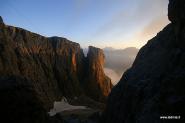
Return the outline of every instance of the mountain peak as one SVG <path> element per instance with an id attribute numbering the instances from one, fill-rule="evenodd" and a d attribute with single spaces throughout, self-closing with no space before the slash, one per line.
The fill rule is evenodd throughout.
<path id="1" fill-rule="evenodd" d="M 87 72 L 88 80 L 86 84 L 87 84 L 87 92 L 90 97 L 94 97 L 97 100 L 101 100 L 99 101 L 104 102 L 106 99 L 111 90 L 112 86 L 110 78 L 107 77 L 104 72 L 103 68 L 105 60 L 105 56 L 103 51 L 102 49 L 91 46 L 89 46 L 89 49 L 87 55 L 87 62 L 88 60 L 87 66 L 87 70 L 90 72 Z"/>
<path id="2" fill-rule="evenodd" d="M 109 51 L 116 50 L 112 47 L 106 47 L 102 49 L 105 51 Z"/>

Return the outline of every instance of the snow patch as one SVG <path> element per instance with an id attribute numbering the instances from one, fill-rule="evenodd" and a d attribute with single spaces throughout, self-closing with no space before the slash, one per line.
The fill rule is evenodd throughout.
<path id="1" fill-rule="evenodd" d="M 57 113 L 68 110 L 83 109 L 89 109 L 85 106 L 75 106 L 71 105 L 68 103 L 66 98 L 65 97 L 60 101 L 55 101 L 54 104 L 54 108 L 52 109 L 48 112 L 50 116 L 53 116 Z"/>

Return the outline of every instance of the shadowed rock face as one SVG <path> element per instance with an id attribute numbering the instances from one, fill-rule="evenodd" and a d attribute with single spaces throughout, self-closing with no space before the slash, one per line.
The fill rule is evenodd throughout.
<path id="1" fill-rule="evenodd" d="M 4 23 L 2 17 L 0 15 L 0 23 Z"/>
<path id="2" fill-rule="evenodd" d="M 1 120 L 5 123 L 49 123 L 50 120 L 48 115 L 47 115 L 46 111 L 43 107 L 41 101 L 36 97 L 37 93 L 36 93 L 31 85 L 32 82 L 31 82 L 24 78 L 22 78 L 15 76 L 7 77 L 0 77 L 0 94 L 1 100 L 0 104 L 1 112 Z"/>
<path id="3" fill-rule="evenodd" d="M 150 123 L 163 122 L 160 120 L 160 116 L 167 115 L 172 115 L 181 116 L 181 120 L 184 120 L 185 102 L 185 89 L 184 91 L 185 83 L 185 35 L 184 37 L 185 31 L 184 10 L 185 8 L 183 0 L 170 0 L 169 7 L 169 19 L 173 22 L 168 25 L 152 39 L 140 50 L 133 65 L 129 70 L 125 72 L 120 81 L 112 90 L 109 96 L 106 111 L 105 109 L 104 120 L 103 122 L 108 123 L 146 123 Z M 162 120 L 165 122 L 169 122 L 169 120 Z"/>
<path id="4" fill-rule="evenodd" d="M 97 83 L 92 88 L 102 90 L 104 91 L 99 91 L 97 95 L 103 95 L 108 96 L 103 93 L 109 93 L 103 90 L 104 86 L 103 84 L 110 84 L 110 80 L 105 75 L 101 73 L 103 71 L 102 67 L 95 66 L 100 69 L 95 69 L 88 69 L 86 65 L 87 63 L 89 68 L 94 64 L 88 62 L 91 57 L 85 58 L 82 50 L 79 44 L 70 41 L 64 38 L 58 37 L 52 37 L 48 38 L 25 30 L 20 28 L 5 25 L 4 23 L 0 23 L 0 75 L 3 77 L 8 77 L 13 75 L 20 77 L 24 77 L 28 80 L 32 81 L 31 85 L 36 93 L 38 98 L 43 104 L 45 109 L 50 109 L 53 105 L 53 101 L 60 100 L 63 95 L 68 98 L 72 98 L 82 95 L 86 95 L 86 90 L 88 83 Z M 98 61 L 98 62 L 102 60 L 101 56 L 92 57 L 94 58 L 96 58 L 95 62 Z M 101 79 L 95 79 L 92 77 L 97 77 L 100 75 L 103 79 L 101 83 Z M 91 98 L 99 100 L 94 95 L 90 95 Z M 96 52 L 96 48 L 89 50 L 92 52 Z M 90 73 L 96 73 L 96 75 L 91 76 Z M 85 74 L 88 74 L 91 79 L 86 77 Z M 107 88 L 112 86 L 105 86 L 107 90 Z M 104 78 L 108 81 L 106 83 Z M 101 72 L 95 72 L 100 70 Z M 101 65 L 100 63 L 96 65 Z M 87 83 L 85 86 L 84 83 Z M 108 89 L 110 92 L 110 88 Z"/>
<path id="5" fill-rule="evenodd" d="M 185 8 L 185 4 L 184 0 L 169 0 L 170 2 L 169 1 L 168 12 L 168 16 L 169 20 L 173 23 L 176 23 L 180 21 L 185 21 L 185 12 L 184 14 Z"/>

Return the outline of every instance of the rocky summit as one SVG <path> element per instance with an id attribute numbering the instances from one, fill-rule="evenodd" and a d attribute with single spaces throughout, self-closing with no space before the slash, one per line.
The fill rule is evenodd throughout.
<path id="1" fill-rule="evenodd" d="M 177 116 L 181 120 L 172 120 L 175 122 L 182 121 L 185 117 L 184 113 L 185 109 L 185 70 L 185 18 L 184 14 L 185 10 L 185 0 L 169 0 L 169 9 L 168 16 L 171 23 L 168 25 L 152 39 L 142 48 L 140 50 L 131 68 L 125 72 L 120 81 L 112 90 L 109 96 L 106 110 L 105 110 L 103 123 L 150 123 L 171 122 L 168 120 L 159 119 L 162 116 Z"/>
<path id="2" fill-rule="evenodd" d="M 110 79 L 106 76 L 103 70 L 104 65 L 105 61 L 105 57 L 102 49 L 97 48 L 90 46 L 87 55 L 87 59 L 86 68 L 88 72 L 86 74 L 86 81 L 85 86 L 86 84 L 87 94 L 91 97 L 95 97 L 95 100 L 100 100 L 102 102 L 106 101 L 105 100 L 112 88 L 112 84 Z M 100 88 L 97 88 L 98 87 Z"/>
<path id="3" fill-rule="evenodd" d="M 60 37 L 45 37 L 35 33 L 26 30 L 21 28 L 5 25 L 0 17 L 0 72 L 1 78 L 7 78 L 2 80 L 0 78 L 0 84 L 9 80 L 14 75 L 14 79 L 11 79 L 11 83 L 13 81 L 18 82 L 20 80 L 21 83 L 28 83 L 32 88 L 32 92 L 34 92 L 34 99 L 38 99 L 38 100 L 42 105 L 44 110 L 49 111 L 53 106 L 53 102 L 59 100 L 63 97 L 65 97 L 70 100 L 70 99 L 77 98 L 80 96 L 89 96 L 87 97 L 100 102 L 105 102 L 106 97 L 110 91 L 112 87 L 111 81 L 104 73 L 103 68 L 104 60 L 104 56 L 102 50 L 94 47 L 89 49 L 89 55 L 85 57 L 81 48 L 79 44 Z M 20 91 L 15 89 L 16 95 L 22 94 L 21 89 Z M 97 90 L 95 95 L 93 94 L 93 90 Z M 12 99 L 12 103 L 14 102 L 14 98 L 9 98 Z M 23 79 L 16 79 L 17 78 L 25 78 Z M 3 86 L 0 85 L 2 90 Z M 10 84 L 6 86 L 11 86 Z M 12 84 L 12 89 L 14 87 Z M 4 91 L 7 89 L 5 87 Z M 8 94 L 5 96 L 9 96 Z M 20 102 L 22 101 L 20 98 Z M 24 98 L 25 96 L 21 97 Z"/>

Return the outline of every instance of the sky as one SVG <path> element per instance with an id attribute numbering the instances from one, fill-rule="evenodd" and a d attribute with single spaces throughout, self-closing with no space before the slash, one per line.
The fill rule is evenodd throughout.
<path id="1" fill-rule="evenodd" d="M 147 41 L 153 37 L 169 23 L 167 15 L 168 0 L 0 0 L 0 16 L 2 16 L 4 21 L 7 25 L 11 25 L 23 28 L 28 30 L 48 37 L 53 36 L 57 36 L 64 37 L 70 40 L 79 43 L 84 49 L 90 45 L 102 48 L 107 47 L 111 47 L 119 49 L 129 47 L 135 47 L 139 48 L 143 46 Z"/>

